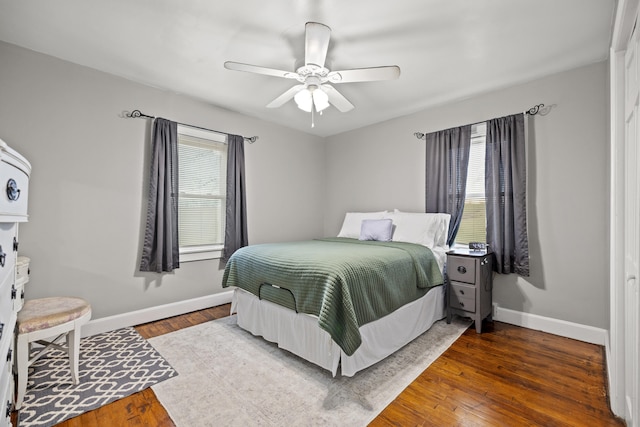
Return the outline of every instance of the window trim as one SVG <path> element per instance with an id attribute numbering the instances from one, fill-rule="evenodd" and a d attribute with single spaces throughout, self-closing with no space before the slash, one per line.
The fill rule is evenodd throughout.
<path id="1" fill-rule="evenodd" d="M 223 244 L 221 245 L 211 245 L 189 246 L 179 247 L 179 260 L 181 263 L 205 260 L 218 259 L 222 258 L 224 246 Z M 224 134 L 220 134 L 215 132 L 192 127 L 186 125 L 178 124 L 177 131 L 178 135 L 183 135 L 210 140 L 214 142 L 227 144 L 227 136 Z"/>
<path id="2" fill-rule="evenodd" d="M 180 262 L 189 262 L 203 260 L 214 259 L 218 259 L 222 258 L 223 251 L 224 247 L 223 245 L 202 245 L 204 246 L 190 247 L 181 247 L 179 250 Z"/>
<path id="3" fill-rule="evenodd" d="M 486 146 L 486 122 L 480 122 L 472 125 L 471 144 L 482 144 Z M 474 200 L 482 199 L 485 204 L 485 210 L 486 208 L 486 194 L 477 193 L 473 193 L 469 192 L 469 187 L 465 194 L 465 207 L 466 207 L 467 202 Z M 456 236 L 456 240 L 451 247 L 458 249 L 463 248 L 468 248 L 468 243 L 457 242 L 458 236 Z M 486 237 L 483 239 L 479 241 L 486 242 Z M 486 234 L 486 223 L 485 225 L 485 236 Z M 471 163 L 471 158 L 469 158 L 469 163 Z M 464 218 L 464 212 L 463 215 Z"/>

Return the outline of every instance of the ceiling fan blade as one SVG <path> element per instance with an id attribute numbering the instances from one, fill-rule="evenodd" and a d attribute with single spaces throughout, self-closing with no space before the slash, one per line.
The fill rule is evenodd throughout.
<path id="1" fill-rule="evenodd" d="M 330 103 L 336 107 L 339 111 L 344 112 L 351 111 L 355 106 L 349 102 L 343 95 L 330 85 L 324 84 L 320 86 L 320 89 L 327 93 Z"/>
<path id="2" fill-rule="evenodd" d="M 331 30 L 328 26 L 314 22 L 307 22 L 305 26 L 305 65 L 312 64 L 322 68 L 324 65 L 327 53 L 330 37 Z"/>
<path id="3" fill-rule="evenodd" d="M 265 107 L 270 108 L 277 108 L 281 106 L 287 102 L 291 99 L 301 90 L 305 88 L 304 84 L 294 86 L 272 101 Z"/>
<path id="4" fill-rule="evenodd" d="M 331 83 L 339 83 L 362 82 L 371 81 L 390 80 L 397 79 L 400 75 L 400 68 L 397 66 L 383 66 L 379 67 L 374 67 L 336 71 L 329 73 L 328 78 Z"/>
<path id="5" fill-rule="evenodd" d="M 272 76 L 278 77 L 295 79 L 298 77 L 297 73 L 264 67 L 253 65 L 229 61 L 225 61 L 224 66 L 225 68 L 230 70 L 247 72 Z"/>

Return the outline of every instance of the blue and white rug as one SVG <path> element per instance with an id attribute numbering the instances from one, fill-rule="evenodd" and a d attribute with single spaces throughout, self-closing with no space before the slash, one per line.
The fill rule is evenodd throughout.
<path id="1" fill-rule="evenodd" d="M 60 350 L 51 350 L 29 368 L 28 386 L 23 405 L 19 412 L 19 427 L 48 427 L 132 394 L 177 375 L 172 366 L 143 338 L 132 328 L 126 328 L 83 338 L 80 344 L 79 376 L 81 382 L 77 385 L 73 385 L 70 374 L 68 356 Z"/>

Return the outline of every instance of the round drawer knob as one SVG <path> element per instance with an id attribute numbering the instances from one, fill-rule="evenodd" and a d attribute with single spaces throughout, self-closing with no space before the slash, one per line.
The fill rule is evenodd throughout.
<path id="1" fill-rule="evenodd" d="M 457 269 L 458 272 L 462 274 L 464 274 L 468 271 L 467 270 L 464 266 L 458 266 Z"/>
<path id="2" fill-rule="evenodd" d="M 14 179 L 9 179 L 7 183 L 6 190 L 7 195 L 10 201 L 16 201 L 19 199 L 20 195 L 20 189 L 18 189 L 18 185 Z"/>

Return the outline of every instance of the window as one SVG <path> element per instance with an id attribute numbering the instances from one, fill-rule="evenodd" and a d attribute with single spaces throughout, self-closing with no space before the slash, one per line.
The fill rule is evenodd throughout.
<path id="1" fill-rule="evenodd" d="M 178 206 L 180 262 L 204 259 L 220 258 L 224 244 L 224 233 L 226 190 L 226 175 L 227 151 L 226 136 L 204 130 L 178 125 L 179 192 Z"/>
<path id="2" fill-rule="evenodd" d="M 472 126 L 471 135 L 471 142 L 466 189 L 465 204 L 462 218 L 458 233 L 456 236 L 456 244 L 466 245 L 470 242 L 486 242 L 486 214 L 485 191 L 485 151 L 486 123 L 483 122 Z"/>

